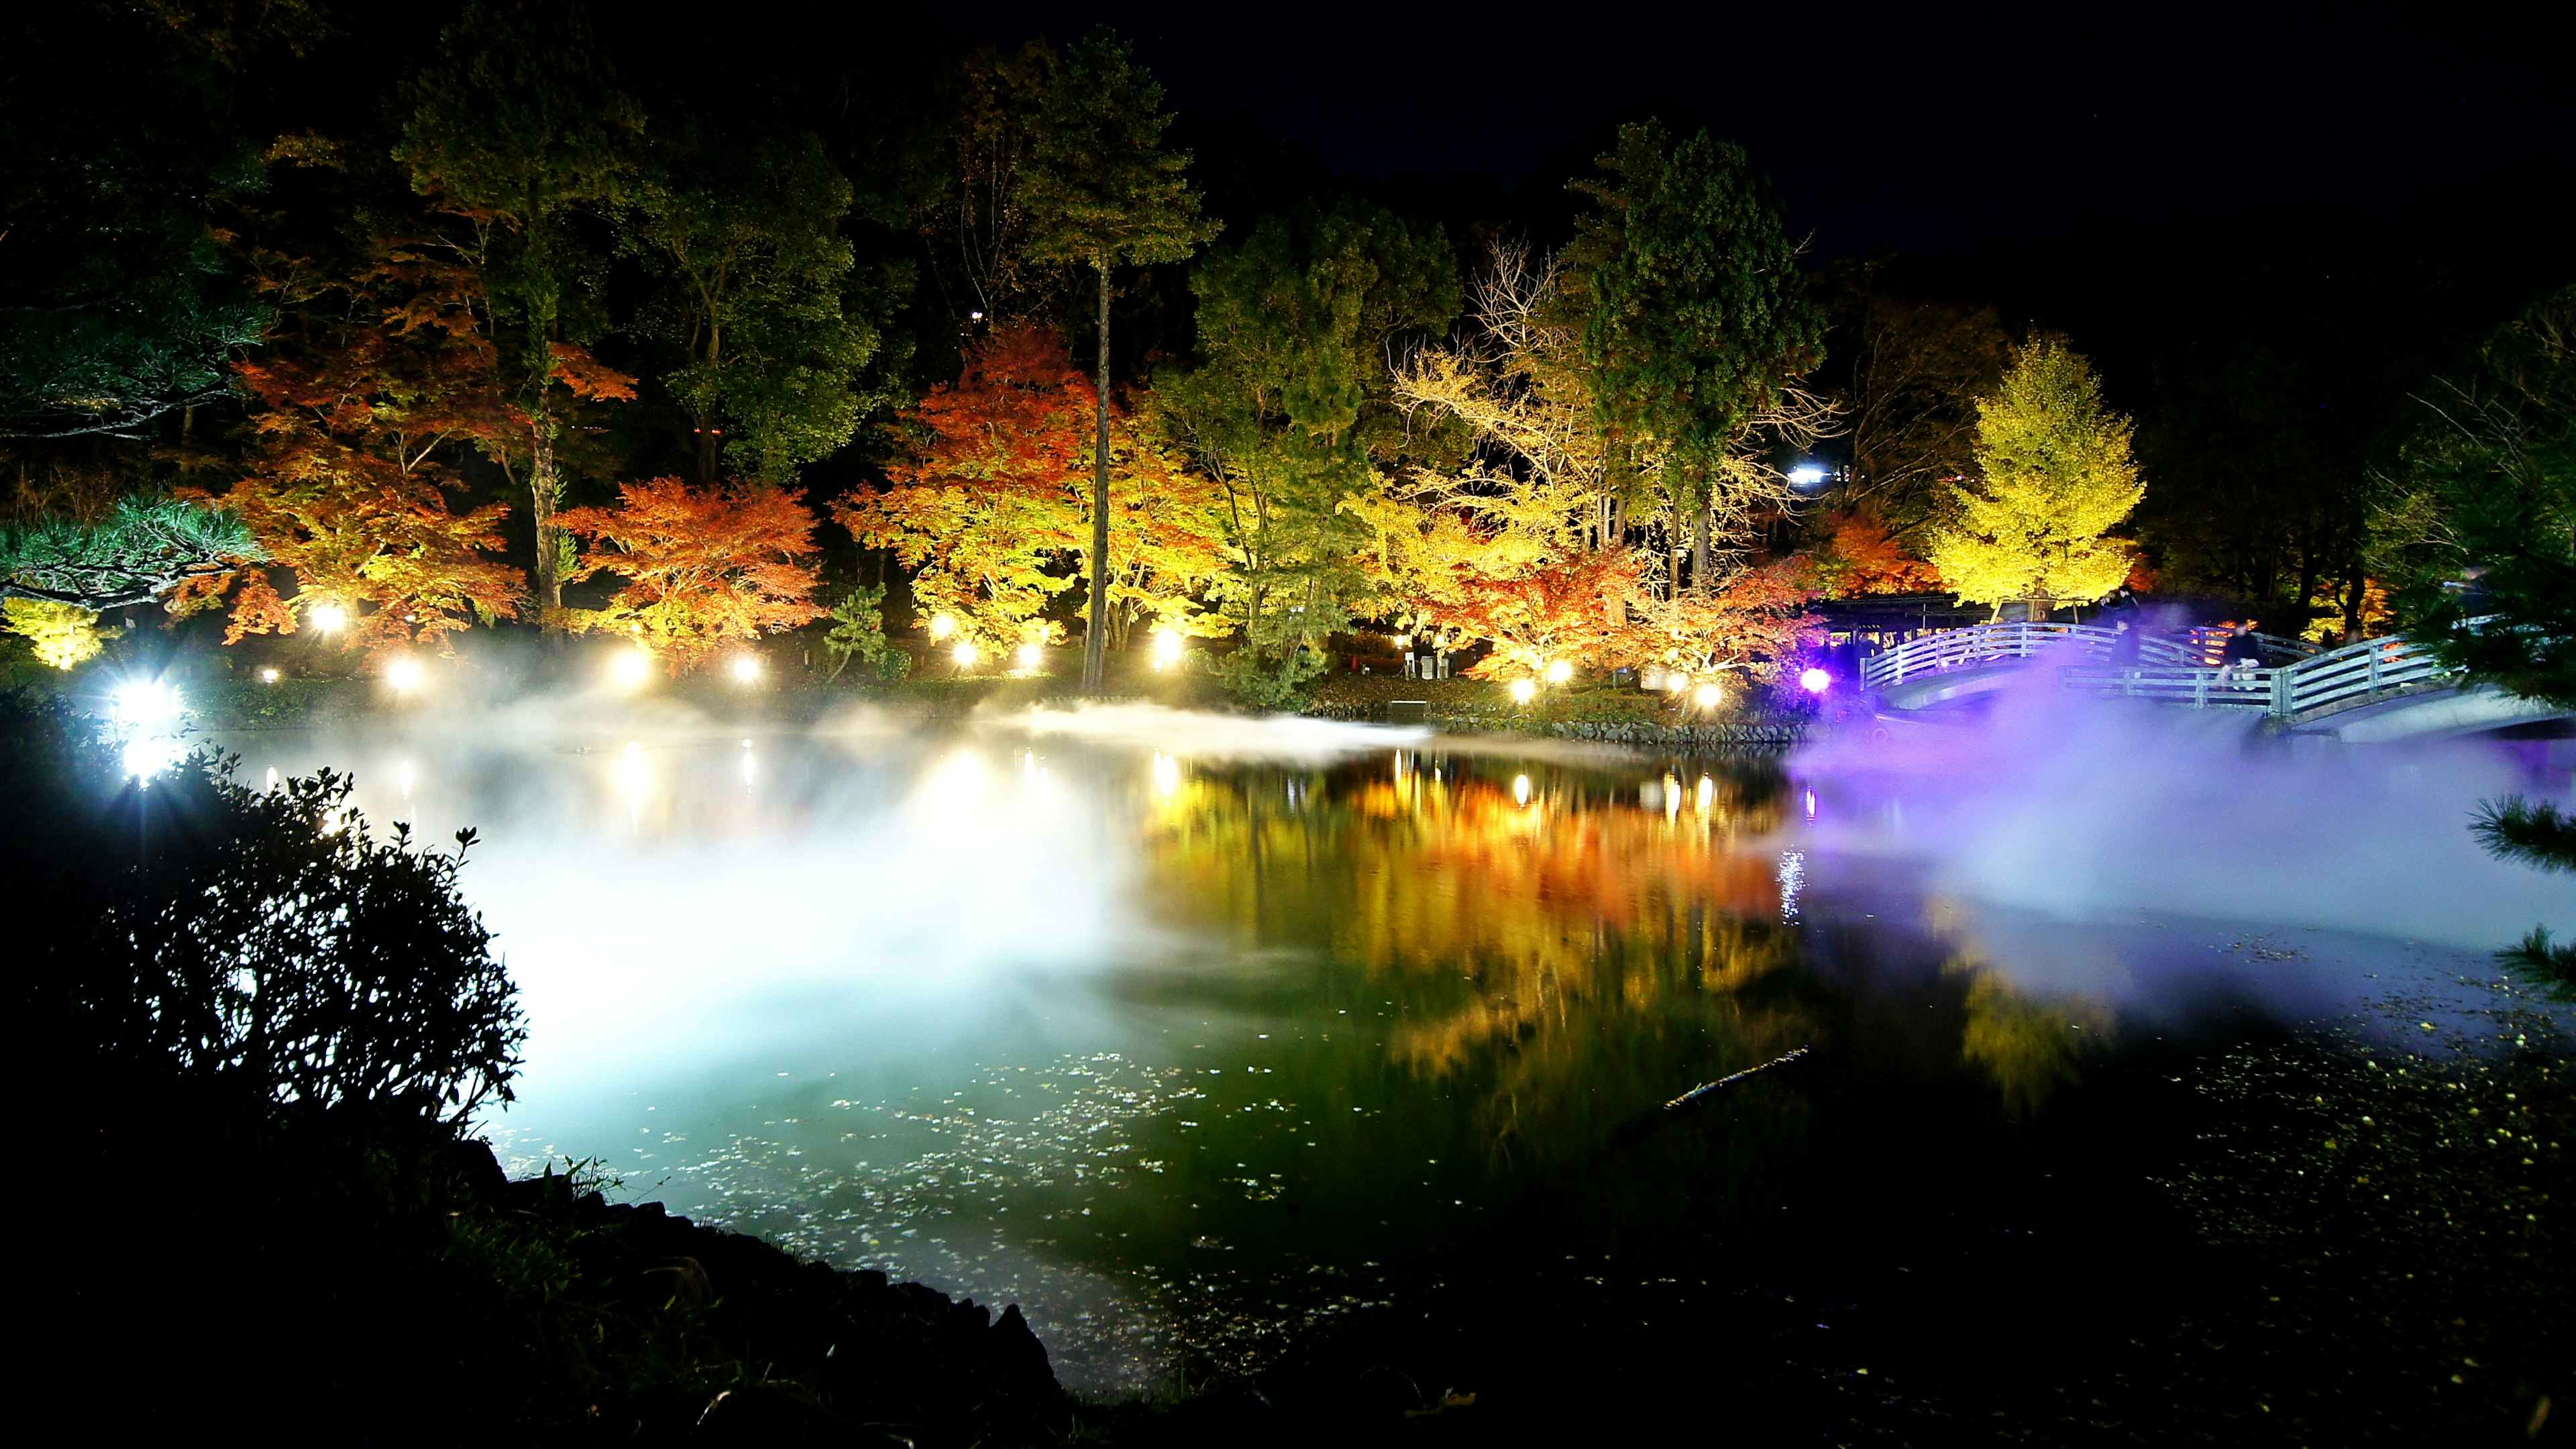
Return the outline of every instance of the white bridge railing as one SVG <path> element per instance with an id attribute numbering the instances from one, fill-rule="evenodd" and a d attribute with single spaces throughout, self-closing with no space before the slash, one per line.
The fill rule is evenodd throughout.
<path id="1" fill-rule="evenodd" d="M 2232 674 L 2222 669 L 2123 668 L 2081 665 L 2060 667 L 2060 688 L 2107 697 L 2140 698 L 2208 707 L 2258 709 L 2276 718 L 2312 715 L 2410 687 L 2449 682 L 2457 672 L 2441 664 L 2432 652 L 2400 637 L 2360 641 L 2276 667 L 2242 668 Z"/>
<path id="2" fill-rule="evenodd" d="M 2277 718 L 2307 715 L 2367 700 L 2392 691 L 2450 680 L 2453 676 L 2430 651 L 2402 638 L 2365 640 L 2323 652 L 2301 642 L 2257 634 L 2266 663 L 2218 668 L 2226 634 L 2213 628 L 2152 635 L 2138 640 L 2138 663 L 2107 663 L 2115 631 L 2098 625 L 2007 623 L 1928 633 L 1862 662 L 1863 685 L 1879 690 L 1922 675 L 2047 654 L 2078 654 L 2107 662 L 2064 664 L 2058 669 L 2061 689 L 2108 698 L 2136 698 L 2207 708 L 2258 710 Z"/>
<path id="3" fill-rule="evenodd" d="M 1861 665 L 1862 684 L 1880 690 L 1917 676 L 2054 652 L 2074 651 L 2106 660 L 2118 632 L 2104 625 L 2012 622 L 1924 633 L 1893 649 L 1868 657 Z M 2199 628 L 2140 637 L 2139 664 L 2177 669 L 2217 666 L 2227 635 L 2221 629 Z M 2267 660 L 2285 662 L 2315 654 L 2314 646 L 2258 633 Z"/>

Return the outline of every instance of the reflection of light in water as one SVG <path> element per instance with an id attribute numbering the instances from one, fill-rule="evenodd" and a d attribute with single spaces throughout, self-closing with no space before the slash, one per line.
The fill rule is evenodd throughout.
<path id="1" fill-rule="evenodd" d="M 412 796 L 414 784 L 414 765 L 406 759 L 398 764 L 397 775 L 399 796 L 404 800 L 409 800 Z"/>
<path id="2" fill-rule="evenodd" d="M 741 742 L 743 753 L 741 757 L 740 768 L 741 777 L 746 787 L 753 785 L 756 777 L 756 767 L 752 741 L 746 739 Z"/>
<path id="3" fill-rule="evenodd" d="M 1715 788 L 1713 778 L 1704 774 L 1698 781 L 1695 798 L 1696 811 L 1703 816 L 1710 813 L 1714 805 Z"/>
<path id="4" fill-rule="evenodd" d="M 1513 792 L 1516 803 L 1525 806 L 1529 803 L 1532 791 L 1531 780 L 1525 773 L 1514 778 Z"/>
<path id="5" fill-rule="evenodd" d="M 265 788 L 274 792 L 278 787 L 281 776 L 276 766 L 269 766 L 265 773 Z"/>
<path id="6" fill-rule="evenodd" d="M 1159 752 L 1154 755 L 1152 768 L 1154 781 L 1159 792 L 1163 797 L 1168 798 L 1177 792 L 1180 781 L 1178 762 L 1174 757 Z"/>
<path id="7" fill-rule="evenodd" d="M 1668 773 L 1662 781 L 1662 796 L 1666 815 L 1668 820 L 1676 818 L 1681 805 L 1683 792 L 1679 780 Z"/>
<path id="8" fill-rule="evenodd" d="M 1817 804 L 1815 795 L 1812 790 L 1803 791 L 1803 811 L 1805 819 L 1813 822 L 1817 817 Z"/>
<path id="9" fill-rule="evenodd" d="M 955 809 L 971 805 L 984 795 L 989 785 L 989 778 L 982 760 L 971 751 L 961 750 L 943 760 L 923 778 L 917 798 L 922 804 L 935 810 L 942 808 Z M 1024 758 L 1024 777 L 1034 777 L 1034 758 Z"/>
<path id="10" fill-rule="evenodd" d="M 1776 872 L 1780 893 L 1780 910 L 1783 921 L 1796 921 L 1799 917 L 1799 898 L 1803 885 L 1804 861 L 1802 852 L 1790 851 L 1780 855 Z"/>
<path id="11" fill-rule="evenodd" d="M 650 771 L 639 742 L 630 742 L 624 748 L 614 769 L 616 781 L 627 797 L 629 806 L 630 828 L 640 828 L 640 806 L 644 795 L 650 784 Z"/>

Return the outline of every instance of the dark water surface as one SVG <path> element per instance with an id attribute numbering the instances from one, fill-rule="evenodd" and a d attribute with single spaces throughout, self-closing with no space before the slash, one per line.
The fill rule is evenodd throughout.
<path id="1" fill-rule="evenodd" d="M 1758 1439 L 2407 1438 L 2433 1432 L 2520 1443 L 2543 1393 L 2568 1394 L 2564 1012 L 2503 981 L 2476 933 L 2520 934 L 2542 889 L 2501 873 L 2457 909 L 2499 917 L 2447 942 L 2333 910 L 2195 914 L 2190 878 L 2049 909 L 2049 888 L 2082 861 L 2043 844 L 1981 886 L 1955 800 L 1907 782 L 1795 762 L 1541 753 L 1342 727 L 1164 722 L 1068 734 L 395 728 L 353 737 L 242 736 L 246 777 L 327 762 L 356 770 L 371 815 L 483 833 L 465 877 L 522 986 L 533 1026 L 519 1101 L 488 1124 L 507 1159 L 600 1158 L 632 1197 L 1028 1313 L 1069 1385 L 1109 1394 L 1250 1381 L 1265 1403 L 1373 1404 L 1421 1433 L 1696 1420 Z M 1671 1098 L 1804 1048 L 1805 1054 L 1672 1112 Z"/>

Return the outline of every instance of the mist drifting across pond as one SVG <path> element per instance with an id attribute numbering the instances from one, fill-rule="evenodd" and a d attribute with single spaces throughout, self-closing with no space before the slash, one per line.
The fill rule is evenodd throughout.
<path id="1" fill-rule="evenodd" d="M 2272 925 L 2328 928 L 2491 950 L 2544 923 L 2562 934 L 2576 930 L 2576 880 L 2492 858 L 2468 830 L 2480 801 L 2518 792 L 2567 801 L 2576 741 L 2443 740 L 2407 745 L 2346 745 L 2331 739 L 2265 736 L 2249 714 L 2086 699 L 2057 692 L 2051 670 L 2033 669 L 1982 713 L 1946 723 L 1862 726 L 1798 752 L 1792 767 L 1828 803 L 1808 832 L 1823 849 L 1923 861 L 1936 890 L 2067 920 L 2117 919 L 2143 911 Z"/>
<path id="2" fill-rule="evenodd" d="M 1829 1030 L 1837 992 L 1947 990 L 2058 1054 L 2191 1020 L 2213 1001 L 2286 1023 L 2334 1017 L 2395 982 L 2444 991 L 2537 920 L 2573 927 L 2564 883 L 2484 859 L 2463 826 L 2481 795 L 2567 785 L 2563 761 L 2481 744 L 2345 752 L 2264 746 L 2220 720 L 2009 699 L 1984 721 L 1911 737 L 1860 729 L 1772 768 L 1661 759 L 1605 747 L 1120 706 L 979 715 L 940 725 L 864 705 L 797 726 L 747 722 L 667 697 L 501 691 L 445 697 L 346 730 L 235 735 L 247 780 L 326 765 L 355 772 L 361 808 L 436 841 L 468 824 L 481 833 L 463 880 L 520 986 L 531 1027 L 518 1103 L 486 1122 L 509 1158 L 600 1158 L 645 1197 L 826 1257 L 1025 1307 L 1073 1384 L 1144 1388 L 1178 1352 L 1261 1341 L 1380 1293 L 1368 1274 L 1509 1196 L 1510 1175 L 1581 1153 L 1616 1102 L 1652 1102 Z M 1945 1040 L 1924 1059 L 2044 1083 L 2073 1061 L 1967 1061 Z M 1490 1140 L 1504 1099 L 1517 1135 L 1509 1152 Z"/>

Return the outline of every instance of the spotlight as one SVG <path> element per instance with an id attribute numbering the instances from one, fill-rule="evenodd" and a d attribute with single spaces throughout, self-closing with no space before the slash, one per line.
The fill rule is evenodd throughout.
<path id="1" fill-rule="evenodd" d="M 325 635 L 337 634 L 348 625 L 348 614 L 344 606 L 326 602 L 314 605 L 307 612 L 307 621 L 319 632 Z"/>
<path id="2" fill-rule="evenodd" d="M 1715 708 L 1722 702 L 1724 696 L 1721 687 L 1713 682 L 1699 684 L 1693 692 L 1692 697 L 1695 704 L 1703 710 Z"/>
<path id="3" fill-rule="evenodd" d="M 952 616 L 944 612 L 933 617 L 929 623 L 929 633 L 934 641 L 947 639 L 955 632 L 956 622 Z"/>
<path id="4" fill-rule="evenodd" d="M 610 656 L 607 667 L 610 680 L 616 687 L 628 690 L 641 688 L 648 682 L 652 668 L 652 656 L 641 646 L 620 650 Z"/>
<path id="5" fill-rule="evenodd" d="M 1513 681 L 1509 691 L 1513 702 L 1526 705 L 1534 698 L 1537 688 L 1536 683 L 1528 679 Z"/>
<path id="6" fill-rule="evenodd" d="M 387 685 L 398 694 L 409 693 L 421 687 L 425 682 L 425 670 L 419 661 L 409 656 L 395 656 L 387 661 L 383 670 L 383 677 Z"/>
<path id="7" fill-rule="evenodd" d="M 978 651 L 972 643 L 960 642 L 951 652 L 951 657 L 956 666 L 961 669 L 974 665 L 978 657 Z"/>
<path id="8" fill-rule="evenodd" d="M 1152 667 L 1158 670 L 1166 668 L 1180 660 L 1184 647 L 1182 635 L 1167 626 L 1154 630 L 1152 649 Z"/>
<path id="9" fill-rule="evenodd" d="M 262 667 L 258 673 L 259 680 L 267 684 L 275 684 L 281 680 L 281 671 L 275 667 Z"/>
<path id="10" fill-rule="evenodd" d="M 763 672 L 763 662 L 758 655 L 750 653 L 739 653 L 730 660 L 729 670 L 736 683 L 747 686 L 757 683 Z"/>
<path id="11" fill-rule="evenodd" d="M 1821 695 L 1829 690 L 1833 682 L 1831 674 L 1823 668 L 1811 667 L 1803 672 L 1800 677 L 1800 685 L 1812 694 Z"/>
<path id="12" fill-rule="evenodd" d="M 1793 489 L 1803 495 L 1811 495 L 1821 492 L 1828 476 L 1826 470 L 1819 464 L 1808 462 L 1791 467 L 1787 473 L 1787 479 Z"/>
<path id="13" fill-rule="evenodd" d="M 184 755 L 177 736 L 185 713 L 177 688 L 161 680 L 130 680 L 119 687 L 110 699 L 110 723 L 121 742 L 122 763 L 128 775 L 146 783 L 175 765 Z"/>
<path id="14" fill-rule="evenodd" d="M 1044 655 L 1042 646 L 1033 641 L 1020 645 L 1015 654 L 1015 662 L 1018 668 L 1024 671 L 1035 671 L 1042 665 Z"/>
<path id="15" fill-rule="evenodd" d="M 1569 681 L 1573 672 L 1573 668 L 1569 661 L 1559 660 L 1548 663 L 1544 671 L 1547 683 L 1554 685 L 1561 685 Z"/>

